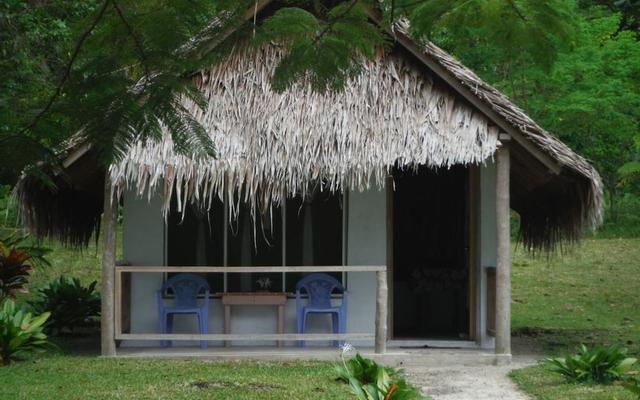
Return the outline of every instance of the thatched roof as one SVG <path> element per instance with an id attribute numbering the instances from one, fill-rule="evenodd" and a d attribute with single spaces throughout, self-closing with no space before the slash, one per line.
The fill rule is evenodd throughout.
<path id="1" fill-rule="evenodd" d="M 229 205 L 245 200 L 259 213 L 288 196 L 305 193 L 310 184 L 323 180 L 326 190 L 361 190 L 382 185 L 392 167 L 412 168 L 421 165 L 444 168 L 456 164 L 480 164 L 491 158 L 499 145 L 498 132 L 508 132 L 513 138 L 512 207 L 521 214 L 522 238 L 528 246 L 551 249 L 560 240 L 576 240 L 584 229 L 596 226 L 601 221 L 602 187 L 599 175 L 586 161 L 536 124 L 504 96 L 431 42 L 420 48 L 404 36 L 401 28 L 393 33 L 400 44 L 376 61 L 366 62 L 362 74 L 347 83 L 344 91 L 321 94 L 313 91 L 307 83 L 301 82 L 280 95 L 271 90 L 269 80 L 284 50 L 275 44 L 258 48 L 239 46 L 222 62 L 193 76 L 210 103 L 204 112 L 189 104 L 198 119 L 209 131 L 218 151 L 216 159 L 199 160 L 175 154 L 169 135 L 160 143 L 139 143 L 131 147 L 124 159 L 110 167 L 109 173 L 119 195 L 126 188 L 135 188 L 142 196 L 160 190 L 165 199 L 163 210 L 168 211 L 172 195 L 177 195 L 180 207 L 191 201 L 207 207 L 215 197 L 229 199 Z M 18 187 L 26 215 L 46 215 L 46 203 L 37 210 L 29 200 L 39 196 L 25 180 Z M 46 219 L 40 216 L 27 221 L 33 228 Z"/>
<path id="2" fill-rule="evenodd" d="M 117 188 L 134 187 L 140 192 L 161 189 L 164 193 L 164 211 L 168 210 L 172 193 L 178 193 L 179 207 L 192 198 L 209 205 L 213 197 L 233 199 L 238 189 L 254 209 L 264 209 L 288 196 L 306 192 L 308 184 L 323 180 L 327 190 L 341 190 L 346 187 L 362 190 L 373 185 L 382 187 L 392 166 L 409 167 L 423 165 L 446 167 L 456 164 L 474 164 L 483 162 L 495 152 L 498 130 L 487 118 L 428 77 L 398 54 L 389 54 L 379 61 L 365 63 L 363 73 L 349 82 L 343 91 L 322 94 L 315 92 L 304 82 L 281 94 L 272 92 L 269 82 L 278 61 L 284 54 L 283 48 L 271 45 L 260 48 L 240 47 L 222 62 L 193 78 L 210 103 L 203 113 L 195 106 L 190 107 L 202 125 L 207 127 L 218 152 L 217 158 L 205 161 L 175 154 L 169 135 L 160 143 L 139 143 L 130 149 L 124 159 L 110 168 L 111 177 Z"/>

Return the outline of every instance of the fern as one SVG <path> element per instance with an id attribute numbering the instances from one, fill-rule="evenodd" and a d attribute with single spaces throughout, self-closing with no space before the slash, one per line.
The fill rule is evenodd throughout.
<path id="1" fill-rule="evenodd" d="M 315 90 L 322 91 L 340 89 L 346 81 L 360 72 L 360 62 L 363 57 L 373 58 L 376 46 L 384 43 L 384 37 L 379 28 L 369 21 L 364 3 L 357 1 L 349 1 L 340 3 L 319 16 L 305 9 L 294 7 L 281 8 L 271 17 L 265 20 L 256 39 L 257 45 L 267 41 L 275 41 L 288 45 L 288 54 L 281 60 L 274 73 L 272 85 L 276 91 L 283 91 L 300 80 L 307 79 Z"/>

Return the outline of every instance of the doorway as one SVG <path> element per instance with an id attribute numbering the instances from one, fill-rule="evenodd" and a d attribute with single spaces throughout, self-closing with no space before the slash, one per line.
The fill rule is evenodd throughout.
<path id="1" fill-rule="evenodd" d="M 469 169 L 462 166 L 456 166 L 449 169 L 432 169 L 420 166 L 417 170 L 394 170 L 393 177 L 395 185 L 393 198 L 393 337 L 400 340 L 417 339 L 469 339 L 469 321 Z"/>

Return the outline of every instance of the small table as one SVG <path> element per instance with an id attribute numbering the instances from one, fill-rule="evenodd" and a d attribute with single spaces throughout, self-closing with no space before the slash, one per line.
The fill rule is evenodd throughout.
<path id="1" fill-rule="evenodd" d="M 283 292 L 229 292 L 221 294 L 224 307 L 224 333 L 229 334 L 231 330 L 231 305 L 257 305 L 261 306 L 270 305 L 277 306 L 277 316 L 278 320 L 277 327 L 277 333 L 280 334 L 284 333 L 284 306 L 287 300 L 287 295 Z M 225 347 L 231 347 L 231 341 L 226 340 Z M 283 341 L 277 341 L 278 347 L 282 347 Z"/>

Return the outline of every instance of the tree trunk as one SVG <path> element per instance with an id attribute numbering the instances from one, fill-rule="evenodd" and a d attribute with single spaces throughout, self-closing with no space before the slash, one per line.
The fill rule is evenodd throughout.
<path id="1" fill-rule="evenodd" d="M 497 264 L 496 269 L 496 293 L 495 326 L 496 330 L 495 343 L 496 364 L 510 363 L 511 357 L 511 270 L 510 245 L 510 157 L 508 140 L 501 139 L 503 145 L 497 150 L 496 161 L 496 226 L 497 230 L 496 245 Z"/>
<path id="2" fill-rule="evenodd" d="M 115 356 L 116 352 L 114 322 L 114 286 L 116 247 L 116 233 L 117 215 L 118 203 L 113 199 L 111 183 L 107 172 L 105 173 L 104 196 L 103 221 L 103 254 L 102 265 L 101 316 L 101 354 L 104 356 Z"/>
<path id="3" fill-rule="evenodd" d="M 616 206 L 616 201 L 617 193 L 615 187 L 615 185 L 608 185 L 610 186 L 607 190 L 609 194 L 609 210 L 610 220 L 613 222 L 617 222 L 618 218 Z"/>

